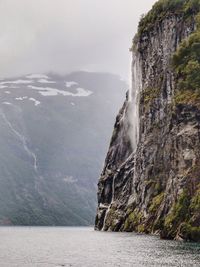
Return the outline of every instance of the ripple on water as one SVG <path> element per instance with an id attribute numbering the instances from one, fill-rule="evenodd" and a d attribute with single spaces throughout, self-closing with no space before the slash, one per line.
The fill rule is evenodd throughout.
<path id="1" fill-rule="evenodd" d="M 66 227 L 0 227 L 0 267 L 52 267 L 71 267 L 100 267 L 135 266 L 139 267 L 146 266 L 160 266 L 179 267 L 184 266 L 191 267 L 200 266 L 200 244 L 189 243 L 161 240 L 154 236 L 141 235 L 133 233 L 115 233 L 95 232 L 92 228 Z"/>

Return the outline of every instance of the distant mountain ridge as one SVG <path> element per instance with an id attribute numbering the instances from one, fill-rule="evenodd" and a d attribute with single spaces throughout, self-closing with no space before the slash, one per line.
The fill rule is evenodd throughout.
<path id="1" fill-rule="evenodd" d="M 76 72 L 63 76 L 52 74 L 31 74 L 20 77 L 0 80 L 0 142 L 1 146 L 0 161 L 0 224 L 29 225 L 88 225 L 93 223 L 96 203 L 96 183 L 102 166 L 103 160 L 109 141 L 111 129 L 114 123 L 114 117 L 121 103 L 128 85 L 117 76 L 110 74 L 102 73 Z"/>

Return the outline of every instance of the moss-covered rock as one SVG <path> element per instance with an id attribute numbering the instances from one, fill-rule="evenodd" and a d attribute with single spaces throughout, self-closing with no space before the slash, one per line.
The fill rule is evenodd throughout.
<path id="1" fill-rule="evenodd" d="M 149 212 L 152 213 L 156 213 L 154 212 L 158 211 L 158 209 L 162 202 L 164 198 L 164 192 L 161 193 L 153 198 L 152 201 L 152 202 L 149 208 Z"/>
<path id="2" fill-rule="evenodd" d="M 111 206 L 109 210 L 107 211 L 105 223 L 104 228 L 104 230 L 117 231 L 119 231 L 120 228 L 122 223 L 122 215 L 115 206 Z"/>
<path id="3" fill-rule="evenodd" d="M 182 223 L 179 228 L 178 235 L 177 233 L 177 238 L 180 238 L 184 240 L 189 241 L 199 242 L 200 240 L 200 227 L 196 227 L 192 226 L 188 223 Z"/>
<path id="4" fill-rule="evenodd" d="M 125 221 L 124 227 L 123 230 L 129 232 L 129 231 L 133 231 L 136 230 L 140 232 L 144 232 L 144 226 L 142 226 L 143 214 L 137 209 L 134 210 L 134 211 L 129 214 L 128 215 Z"/>
<path id="5" fill-rule="evenodd" d="M 200 188 L 199 188 L 194 196 L 191 201 L 190 208 L 192 213 L 199 212 L 200 210 Z"/>
<path id="6" fill-rule="evenodd" d="M 178 90 L 175 95 L 174 98 L 174 100 L 175 106 L 182 104 L 180 105 L 192 105 L 198 107 L 196 108 L 200 108 L 200 91 L 183 90 Z"/>
<path id="7" fill-rule="evenodd" d="M 148 108 L 157 97 L 158 99 L 160 91 L 159 88 L 148 88 L 150 87 L 146 88 L 146 89 L 142 91 L 141 100 L 141 104 L 143 104 L 145 108 Z"/>
<path id="8" fill-rule="evenodd" d="M 167 237 L 168 238 L 175 238 L 177 231 L 178 226 L 183 222 L 188 220 L 189 213 L 190 199 L 189 195 L 187 190 L 184 190 L 179 196 L 177 200 L 173 206 L 170 213 L 168 215 L 165 219 L 164 223 L 163 236 Z"/>

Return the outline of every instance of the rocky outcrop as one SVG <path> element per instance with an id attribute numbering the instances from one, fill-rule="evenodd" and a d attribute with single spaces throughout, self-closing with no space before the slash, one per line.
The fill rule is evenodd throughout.
<path id="1" fill-rule="evenodd" d="M 190 10 L 189 20 L 183 12 L 172 12 L 166 12 L 147 29 L 140 29 L 134 40 L 132 51 L 133 57 L 132 71 L 133 75 L 133 86 L 117 118 L 109 150 L 106 159 L 104 168 L 98 184 L 98 207 L 95 227 L 99 230 L 124 231 L 133 231 L 160 234 L 161 238 L 192 240 L 196 241 L 200 240 L 200 138 L 200 111 L 197 105 L 190 103 L 181 103 L 176 101 L 177 87 L 177 76 L 171 64 L 173 55 L 183 40 L 196 30 L 195 11 Z"/>

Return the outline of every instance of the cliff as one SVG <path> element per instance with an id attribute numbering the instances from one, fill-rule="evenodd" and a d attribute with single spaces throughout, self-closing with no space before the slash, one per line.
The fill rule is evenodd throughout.
<path id="1" fill-rule="evenodd" d="M 105 161 L 105 165 L 98 183 L 98 207 L 95 225 L 97 230 L 122 231 L 133 231 L 158 234 L 163 238 L 199 241 L 200 237 L 200 80 L 199 75 L 200 51 L 199 16 L 200 4 L 199 0 L 181 0 L 177 1 L 161 0 L 156 3 L 151 10 L 140 22 L 138 32 L 133 41 L 132 52 L 132 88 L 129 93 L 124 104 L 117 117 L 108 153 Z"/>

